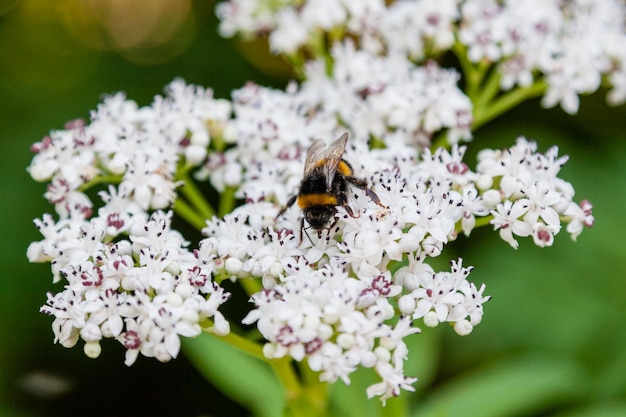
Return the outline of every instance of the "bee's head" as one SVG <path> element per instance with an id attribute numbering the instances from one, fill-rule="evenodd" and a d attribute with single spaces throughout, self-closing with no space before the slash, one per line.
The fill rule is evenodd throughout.
<path id="1" fill-rule="evenodd" d="M 314 207 L 310 207 L 303 209 L 304 217 L 308 224 L 314 229 L 318 230 L 324 228 L 330 221 L 336 212 L 336 208 L 333 206 L 318 206 Z"/>

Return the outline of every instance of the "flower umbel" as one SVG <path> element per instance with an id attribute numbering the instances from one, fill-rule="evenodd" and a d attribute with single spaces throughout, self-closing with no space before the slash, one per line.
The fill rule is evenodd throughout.
<path id="1" fill-rule="evenodd" d="M 180 348 L 179 336 L 193 337 L 198 335 L 209 319 L 222 320 L 221 313 L 216 309 L 229 298 L 229 294 L 213 282 L 200 282 L 192 278 L 201 275 L 210 281 L 211 271 L 200 265 L 198 259 L 186 249 L 187 244 L 178 233 L 170 228 L 171 214 L 157 211 L 145 222 L 134 221 L 135 233 L 111 243 L 106 233 L 105 223 L 96 218 L 68 225 L 55 236 L 48 236 L 45 245 L 57 249 L 64 247 L 64 258 L 56 257 L 58 272 L 67 282 L 62 291 L 55 294 L 49 293 L 47 302 L 40 311 L 55 317 L 53 324 L 56 341 L 67 347 L 75 345 L 79 338 L 92 346 L 104 338 L 115 338 L 127 348 L 126 364 L 131 365 L 136 359 L 138 352 L 165 362 L 177 356 Z M 99 228 L 97 237 L 84 231 Z M 221 334 L 228 333 L 228 326 L 215 330 Z M 74 235 L 68 226 L 77 227 Z"/>
<path id="2" fill-rule="evenodd" d="M 558 175 L 567 158 L 554 147 L 542 153 L 535 142 L 520 136 L 510 148 L 480 150 L 475 168 L 464 158 L 476 128 L 527 98 L 543 94 L 543 103 L 576 112 L 580 94 L 596 91 L 603 76 L 614 86 L 610 96 L 614 102 L 623 101 L 624 54 L 613 46 L 624 42 L 623 23 L 610 12 L 625 10 L 613 0 L 589 2 L 489 1 L 269 1 L 235 0 L 218 5 L 223 35 L 267 36 L 273 52 L 284 54 L 303 78 L 280 91 L 250 83 L 232 92 L 230 100 L 214 98 L 211 90 L 175 80 L 149 106 L 141 107 L 120 93 L 104 99 L 87 121 L 73 121 L 36 143 L 29 171 L 34 180 L 48 182 L 45 196 L 56 212 L 34 220 L 44 239 L 28 246 L 29 261 L 50 263 L 56 292 L 50 292 L 41 311 L 52 316 L 55 341 L 68 348 L 83 340 L 86 356 L 98 357 L 102 338 L 116 339 L 125 349 L 127 366 L 141 355 L 167 361 L 178 356 L 182 337 L 195 337 L 205 332 L 230 342 L 248 337 L 243 328 L 254 326 L 263 340 L 245 340 L 254 355 L 275 367 L 288 361 L 300 370 L 283 384 L 350 383 L 357 368 L 370 368 L 380 378 L 365 391 L 383 401 L 414 389 L 415 377 L 405 373 L 410 337 L 419 337 L 421 324 L 432 328 L 446 321 L 458 335 L 469 335 L 482 320 L 486 289 L 467 280 L 472 270 L 461 257 L 450 262 L 450 270 L 436 272 L 432 263 L 461 232 L 469 237 L 475 228 L 490 225 L 514 249 L 525 236 L 539 246 L 551 246 L 563 226 L 573 239 L 594 222 L 591 202 L 574 202 L 574 187 Z M 316 138 L 330 142 L 346 133 L 350 138 L 341 159 L 367 187 L 345 185 L 346 204 L 332 204 L 323 186 L 310 200 L 330 206 L 331 218 L 325 227 L 310 227 L 297 204 L 280 211 L 300 190 L 307 151 Z M 231 297 L 224 282 L 242 287 L 253 306 L 239 325 L 220 308 Z M 436 60 L 448 51 L 456 54 L 461 68 L 445 68 Z M 308 390 L 294 389 L 290 395 L 307 395 Z M 583 51 L 574 47 L 578 42 L 590 46 Z M 197 233 L 181 225 L 185 220 Z"/>
<path id="3" fill-rule="evenodd" d="M 250 294 L 254 306 L 243 322 L 256 325 L 266 341 L 263 351 L 268 358 L 289 357 L 306 363 L 324 382 L 350 381 L 350 374 L 360 367 L 374 368 L 382 380 L 367 391 L 384 400 L 411 386 L 415 379 L 404 374 L 403 363 L 409 354 L 404 338 L 419 332 L 414 320 L 423 320 L 426 327 L 449 321 L 457 333 L 465 336 L 482 320 L 483 304 L 491 298 L 467 280 L 470 268 L 461 267 L 461 260 L 453 263 L 451 272 L 434 272 L 427 262 L 430 257 L 438 256 L 459 231 L 469 234 L 480 218 L 489 219 L 504 240 L 517 247 L 516 237 L 533 236 L 538 246 L 550 245 L 563 220 L 573 222 L 566 228 L 576 238 L 582 225 L 593 223 L 588 203 L 579 206 L 572 201 L 573 187 L 556 176 L 565 159 L 553 149 L 544 154 L 536 153 L 536 145 L 521 137 L 513 148 L 505 151 L 482 150 L 476 172 L 463 161 L 465 147 L 419 151 L 410 133 L 380 134 L 387 148 L 371 150 L 359 135 L 353 136 L 344 155 L 367 180 L 388 208 L 381 209 L 356 187 L 349 192 L 352 215 L 339 206 L 333 228 L 307 233 L 301 241 L 299 214 L 295 207 L 273 220 L 301 178 L 304 152 L 298 151 L 311 138 L 286 135 L 278 126 L 287 119 L 337 132 L 316 119 L 327 116 L 322 106 L 316 115 L 299 113 L 310 96 L 306 89 L 281 92 L 250 85 L 237 93 L 232 115 L 216 111 L 207 103 L 205 113 L 194 117 L 227 126 L 238 134 L 225 151 L 208 146 L 202 175 L 219 189 L 234 188 L 246 201 L 222 218 L 207 218 L 197 249 L 189 249 L 190 243 L 172 227 L 172 215 L 190 216 L 184 205 L 197 203 L 192 194 L 181 193 L 191 182 L 184 146 L 165 130 L 141 140 L 157 140 L 171 155 L 161 155 L 151 146 L 146 155 L 133 143 L 133 152 L 121 151 L 143 132 L 157 130 L 151 123 L 163 123 L 157 109 L 169 98 L 142 109 L 114 100 L 115 108 L 133 108 L 133 112 L 152 115 L 160 120 L 142 119 L 147 126 L 127 137 L 123 119 L 103 130 L 100 114 L 110 114 L 111 98 L 94 115 L 94 122 L 51 135 L 31 164 L 31 172 L 42 172 L 40 165 L 58 164 L 57 148 L 68 154 L 65 143 L 71 138 L 73 158 L 93 164 L 80 170 L 97 173 L 87 181 L 73 170 L 49 169 L 48 179 L 71 184 L 77 198 L 72 206 L 69 192 L 54 201 L 59 220 L 47 215 L 35 222 L 45 239 L 31 244 L 28 253 L 31 261 L 51 261 L 55 282 L 64 281 L 64 290 L 50 295 L 42 311 L 54 317 L 55 340 L 68 348 L 83 339 L 87 355 L 97 356 L 101 338 L 115 338 L 127 349 L 126 364 L 133 364 L 139 353 L 166 361 L 178 355 L 181 336 L 193 337 L 205 330 L 219 335 L 229 333 L 229 323 L 218 309 L 230 296 L 219 284 L 222 280 L 259 280 L 262 290 Z M 265 124 L 276 128 L 260 142 L 250 125 L 266 108 Z M 101 203 L 93 203 L 82 190 L 101 181 L 113 182 L 99 193 Z M 114 159 L 124 158 L 127 169 L 111 173 L 101 171 Z M 200 89 L 175 82 L 168 90 L 184 91 L 193 98 Z M 88 146 L 74 139 L 82 132 L 91 132 Z M 224 182 L 226 171 L 238 172 L 237 181 Z M 216 155 L 221 155 L 222 168 L 209 168 Z M 152 168 L 144 167 L 140 178 L 132 168 L 147 162 Z M 203 124 L 206 131 L 195 135 L 210 138 L 210 123 Z M 143 185 L 148 178 L 158 179 L 162 185 Z M 220 101 L 216 106 L 228 108 L 228 102 Z M 175 212 L 157 210 L 164 205 Z"/>
<path id="4" fill-rule="evenodd" d="M 452 51 L 469 67 L 476 64 L 493 66 L 495 85 L 507 92 L 515 87 L 529 88 L 535 84 L 544 106 L 551 107 L 558 104 L 568 113 L 577 113 L 580 95 L 597 91 L 604 76 L 613 88 L 607 99 L 613 104 L 623 103 L 626 98 L 626 54 L 622 46 L 626 40 L 624 17 L 626 7 L 621 0 L 572 1 L 546 0 L 442 0 L 393 1 L 371 0 L 363 2 L 312 0 L 267 1 L 231 0 L 218 4 L 216 12 L 221 21 L 220 33 L 227 37 L 238 35 L 244 38 L 267 36 L 272 52 L 284 54 L 298 63 L 299 55 L 325 56 L 320 37 L 330 44 L 356 38 L 364 52 L 372 56 L 397 54 L 419 62 L 439 57 L 445 51 Z M 366 75 L 371 68 L 363 65 L 361 75 Z"/>

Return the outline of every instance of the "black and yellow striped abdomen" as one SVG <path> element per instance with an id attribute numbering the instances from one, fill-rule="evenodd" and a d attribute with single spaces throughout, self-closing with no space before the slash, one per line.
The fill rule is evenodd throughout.
<path id="1" fill-rule="evenodd" d="M 302 209 L 310 207 L 321 206 L 337 206 L 337 198 L 327 193 L 319 194 L 321 193 L 316 193 L 312 194 L 300 194 L 297 199 L 298 206 Z"/>

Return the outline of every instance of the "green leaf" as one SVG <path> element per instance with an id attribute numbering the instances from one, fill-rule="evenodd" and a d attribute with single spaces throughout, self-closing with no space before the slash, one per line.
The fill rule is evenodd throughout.
<path id="1" fill-rule="evenodd" d="M 380 378 L 372 368 L 364 368 L 360 367 L 350 375 L 351 384 L 347 386 L 341 382 L 337 382 L 331 385 L 330 396 L 331 409 L 335 415 L 346 417 L 403 417 L 408 415 L 409 403 L 411 396 L 410 392 L 403 391 L 400 396 L 387 399 L 385 406 L 377 396 L 368 400 L 366 391 L 369 386 L 380 382 Z"/>
<path id="2" fill-rule="evenodd" d="M 610 403 L 593 405 L 581 409 L 552 415 L 551 417 L 621 417 L 626 416 L 626 402 L 619 402 L 617 403 Z"/>
<path id="3" fill-rule="evenodd" d="M 433 328 L 429 328 L 423 326 L 419 326 L 423 332 L 405 338 L 409 351 L 408 359 L 405 363 L 404 369 L 407 376 L 419 378 L 413 385 L 418 393 L 424 392 L 436 377 L 440 361 L 441 343 L 441 332 L 446 330 L 451 331 L 451 329 Z M 403 393 L 402 395 L 415 396 L 408 393 Z"/>
<path id="4" fill-rule="evenodd" d="M 213 335 L 203 334 L 193 339 L 183 339 L 183 346 L 184 353 L 206 379 L 228 396 L 260 417 L 281 417 L 286 405 L 284 391 L 278 379 L 269 364 L 253 357 L 231 346 Z"/>
<path id="5" fill-rule="evenodd" d="M 338 381 L 331 386 L 330 397 L 330 401 L 334 410 L 336 410 L 336 414 L 346 417 L 377 417 L 382 416 L 382 405 L 378 399 L 368 399 L 366 393 L 367 387 L 378 382 L 379 379 L 373 369 L 365 368 L 360 368 L 350 375 L 351 384 L 348 386 Z"/>
<path id="6" fill-rule="evenodd" d="M 579 394 L 582 381 L 581 371 L 574 362 L 552 357 L 531 356 L 522 358 L 509 358 L 454 379 L 429 394 L 427 402 L 413 412 L 412 417 L 431 417 L 435 416 L 458 417 L 472 416 L 491 417 L 523 415 L 529 415 L 534 411 L 547 409 L 565 400 Z"/>

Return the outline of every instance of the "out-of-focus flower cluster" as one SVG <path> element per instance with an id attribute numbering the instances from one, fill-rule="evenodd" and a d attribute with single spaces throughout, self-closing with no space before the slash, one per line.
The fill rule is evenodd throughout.
<path id="1" fill-rule="evenodd" d="M 385 56 L 376 56 L 355 47 L 352 42 L 335 45 L 331 52 L 333 63 L 332 74 L 328 77 L 324 61 L 320 60 L 310 61 L 305 68 L 306 80 L 303 84 L 301 94 L 310 97 L 314 103 L 321 103 L 325 111 L 335 115 L 359 137 L 381 138 L 392 133 L 413 145 L 428 147 L 434 135 L 445 129 L 449 144 L 471 139 L 472 105 L 469 99 L 457 86 L 461 74 L 453 69 L 442 69 L 433 60 L 419 68 L 406 59 L 406 55 L 401 53 L 390 53 Z"/>
<path id="2" fill-rule="evenodd" d="M 618 104 L 626 100 L 626 35 L 624 17 L 626 7 L 621 0 L 547 0 L 399 0 L 395 1 L 373 0 L 354 1 L 340 0 L 273 1 L 269 0 L 232 0 L 218 4 L 217 8 L 222 36 L 268 36 L 271 51 L 291 55 L 301 52 L 305 55 L 322 56 L 321 44 L 342 42 L 348 38 L 357 40 L 360 49 L 373 56 L 399 54 L 413 61 L 439 57 L 444 51 L 453 50 L 463 60 L 493 64 L 500 75 L 500 87 L 506 91 L 516 86 L 527 87 L 541 79 L 546 85 L 543 104 L 549 107 L 559 104 L 566 112 L 575 113 L 579 106 L 579 95 L 594 92 L 600 87 L 603 77 L 613 88 L 608 94 L 609 103 Z"/>

